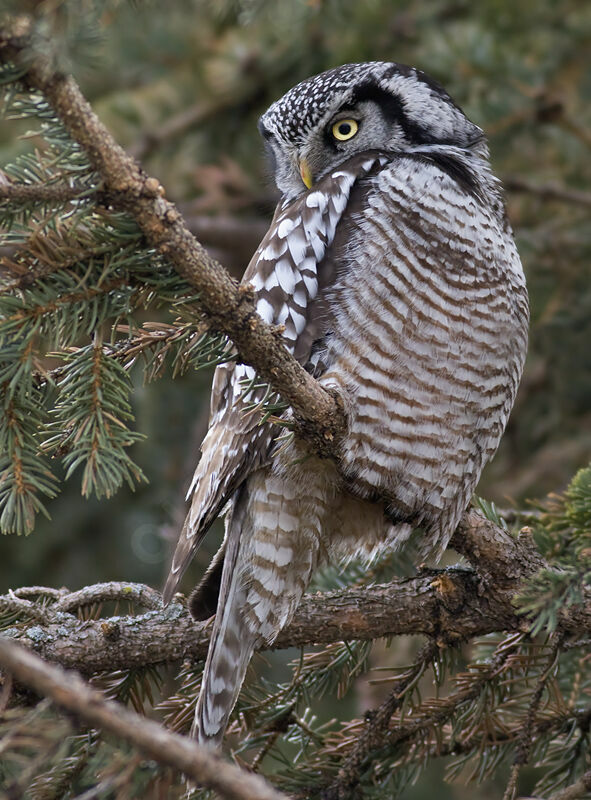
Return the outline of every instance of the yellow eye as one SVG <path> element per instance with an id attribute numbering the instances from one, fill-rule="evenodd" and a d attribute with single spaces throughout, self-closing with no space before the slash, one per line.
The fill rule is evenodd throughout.
<path id="1" fill-rule="evenodd" d="M 334 138 L 340 141 L 346 141 L 354 137 L 358 131 L 358 123 L 353 119 L 343 119 L 334 123 L 332 127 L 332 134 Z"/>

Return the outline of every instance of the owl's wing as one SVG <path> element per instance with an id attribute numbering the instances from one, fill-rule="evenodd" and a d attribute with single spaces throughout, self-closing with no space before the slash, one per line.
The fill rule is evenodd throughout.
<path id="1" fill-rule="evenodd" d="M 319 290 L 319 281 L 326 283 L 327 277 L 322 275 L 322 261 L 334 238 L 338 223 L 347 205 L 351 191 L 356 181 L 370 172 L 384 157 L 377 153 L 355 157 L 324 178 L 310 191 L 290 202 L 285 202 L 278 207 L 270 228 L 253 257 L 243 279 L 243 283 L 251 283 L 255 291 L 257 312 L 268 323 L 283 325 L 285 346 L 304 364 L 308 361 L 318 326 L 312 319 L 312 309 Z M 202 454 L 188 493 L 192 497 L 190 509 L 181 532 L 163 594 L 164 603 L 169 602 L 199 543 L 226 503 L 250 473 L 265 461 L 274 435 L 273 425 L 260 425 L 256 414 L 245 413 L 244 388 L 255 376 L 253 368 L 244 364 L 227 363 L 217 368 L 213 382 L 209 430 L 201 446 Z M 256 394 L 249 393 L 248 402 L 258 399 Z"/>

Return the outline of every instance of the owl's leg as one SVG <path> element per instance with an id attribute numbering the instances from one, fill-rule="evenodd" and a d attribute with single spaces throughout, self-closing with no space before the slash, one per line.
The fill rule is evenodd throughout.
<path id="1" fill-rule="evenodd" d="M 314 459 L 295 466 L 286 454 L 282 461 L 251 474 L 240 489 L 228 521 L 219 599 L 201 690 L 197 705 L 193 733 L 201 743 L 219 747 L 253 652 L 259 644 L 273 642 L 281 630 L 290 620 L 324 551 L 320 537 L 327 519 L 334 511 L 335 488 L 332 474 L 327 474 L 327 463 Z"/>

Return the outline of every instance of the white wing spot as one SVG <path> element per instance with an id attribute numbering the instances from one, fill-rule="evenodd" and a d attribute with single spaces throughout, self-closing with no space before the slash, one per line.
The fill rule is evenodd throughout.
<path id="1" fill-rule="evenodd" d="M 305 235 L 301 227 L 299 227 L 292 232 L 288 238 L 287 241 L 290 253 L 296 266 L 304 259 L 307 248 L 307 243 Z"/>
<path id="2" fill-rule="evenodd" d="M 283 324 L 287 320 L 289 313 L 289 308 L 285 303 L 281 308 L 278 314 L 277 319 L 277 324 Z"/>
<path id="3" fill-rule="evenodd" d="M 290 314 L 295 326 L 298 336 L 304 329 L 306 324 L 306 320 L 305 316 L 297 312 L 292 308 Z"/>
<path id="4" fill-rule="evenodd" d="M 327 203 L 327 198 L 325 194 L 319 191 L 315 191 L 308 195 L 306 199 L 306 206 L 309 208 L 318 208 L 321 213 L 325 210 Z"/>
<path id="5" fill-rule="evenodd" d="M 275 271 L 280 286 L 287 294 L 291 295 L 295 289 L 296 281 L 296 276 L 290 263 L 285 259 L 283 259 L 276 264 Z"/>
<path id="6" fill-rule="evenodd" d="M 348 196 L 344 193 L 340 194 L 332 197 L 332 202 L 336 212 L 340 215 L 344 210 L 348 201 Z"/>
<path id="7" fill-rule="evenodd" d="M 260 297 L 257 301 L 256 305 L 256 309 L 258 313 L 263 319 L 266 322 L 270 324 L 273 320 L 274 310 L 272 305 L 265 297 Z"/>
<path id="8" fill-rule="evenodd" d="M 305 308 L 307 301 L 307 296 L 306 292 L 301 283 L 299 283 L 293 294 L 293 298 L 295 302 L 299 307 Z"/>
<path id="9" fill-rule="evenodd" d="M 285 253 L 287 249 L 287 242 L 276 237 L 274 237 L 265 248 L 260 255 L 260 260 L 273 261 Z"/>
<path id="10" fill-rule="evenodd" d="M 287 217 L 279 223 L 277 230 L 277 235 L 282 239 L 286 238 L 289 234 L 299 222 L 299 217 L 295 220 Z"/>
<path id="11" fill-rule="evenodd" d="M 309 299 L 312 299 L 316 296 L 318 288 L 318 283 L 317 278 L 315 274 L 303 273 L 302 275 L 304 283 L 308 292 Z"/>

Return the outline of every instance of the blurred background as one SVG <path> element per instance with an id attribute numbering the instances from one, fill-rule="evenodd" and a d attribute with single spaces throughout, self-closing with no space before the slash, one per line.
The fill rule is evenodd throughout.
<path id="1" fill-rule="evenodd" d="M 423 0 L 413 3 L 390 0 L 296 0 L 289 1 L 173 0 L 166 2 L 107 3 L 98 24 L 86 27 L 85 3 L 65 5 L 55 24 L 65 27 L 79 25 L 84 32 L 70 52 L 61 53 L 96 111 L 122 145 L 165 185 L 168 198 L 177 203 L 197 237 L 238 278 L 267 227 L 276 199 L 256 127 L 257 116 L 296 82 L 332 66 L 353 61 L 392 60 L 418 66 L 444 85 L 468 116 L 488 133 L 494 171 L 506 185 L 509 213 L 529 283 L 532 315 L 529 356 L 517 403 L 497 457 L 484 474 L 477 493 L 507 509 L 563 489 L 575 471 L 591 458 L 591 79 L 591 4 L 582 0 Z M 76 474 L 49 508 L 52 520 L 41 520 L 28 538 L 6 537 L 1 541 L 0 590 L 34 584 L 77 587 L 104 580 L 134 580 L 160 588 L 185 510 L 184 499 L 206 424 L 211 374 L 194 372 L 172 382 L 169 376 L 143 386 L 139 369 L 134 397 L 137 429 L 148 435 L 133 454 L 151 482 L 132 493 L 122 489 L 112 501 L 82 500 Z M 9 161 L 27 145 L 15 138 L 18 126 L 4 122 L 0 131 L 0 164 Z M 210 536 L 183 585 L 187 588 L 200 575 L 219 539 L 219 529 Z M 473 789 L 440 789 L 441 797 L 477 797 Z M 420 785 L 404 796 L 424 798 L 428 784 Z M 20 10 L 38 3 L 19 2 Z"/>

